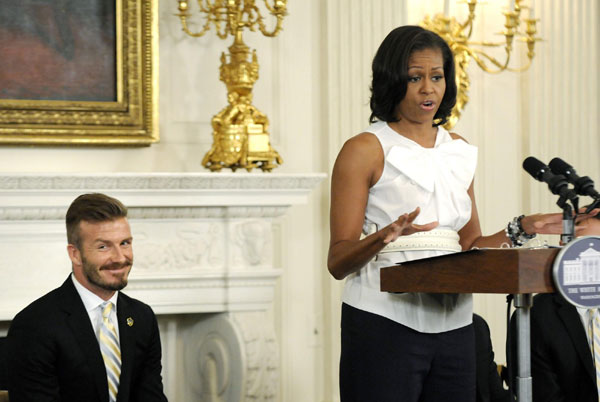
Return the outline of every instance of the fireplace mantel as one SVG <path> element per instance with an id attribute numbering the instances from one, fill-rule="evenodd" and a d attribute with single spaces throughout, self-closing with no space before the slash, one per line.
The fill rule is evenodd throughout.
<path id="1" fill-rule="evenodd" d="M 325 178 L 325 174 L 277 174 L 243 173 L 121 173 L 99 174 L 0 174 L 0 219 L 36 219 L 36 212 L 51 214 L 46 216 L 64 219 L 58 212 L 65 210 L 75 196 L 82 193 L 95 191 L 109 193 L 123 201 L 128 207 L 148 209 L 154 207 L 186 208 L 247 206 L 282 207 L 305 203 L 309 192 Z"/>

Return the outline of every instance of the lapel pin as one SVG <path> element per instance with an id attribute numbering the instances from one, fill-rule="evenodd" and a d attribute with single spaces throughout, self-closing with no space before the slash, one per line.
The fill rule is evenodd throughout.
<path id="1" fill-rule="evenodd" d="M 134 323 L 134 322 L 133 318 L 129 317 L 127 319 L 127 325 L 130 327 L 132 327 Z"/>

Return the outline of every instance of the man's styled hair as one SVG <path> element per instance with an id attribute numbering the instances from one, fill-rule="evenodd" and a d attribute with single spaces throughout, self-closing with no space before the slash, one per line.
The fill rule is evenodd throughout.
<path id="1" fill-rule="evenodd" d="M 66 214 L 66 226 L 68 243 L 80 248 L 80 240 L 79 225 L 81 221 L 92 222 L 99 222 L 110 221 L 127 216 L 127 208 L 118 200 L 104 194 L 98 193 L 82 194 L 72 202 Z"/>
<path id="2" fill-rule="evenodd" d="M 408 67 L 409 59 L 413 52 L 428 49 L 440 49 L 443 57 L 443 67 L 446 86 L 445 92 L 439 108 L 434 117 L 434 126 L 438 126 L 446 122 L 456 102 L 457 89 L 456 85 L 454 57 L 451 50 L 445 41 L 435 33 L 420 27 L 407 25 L 399 27 L 391 31 L 382 42 L 373 60 L 372 67 L 372 79 L 370 104 L 371 110 L 370 123 L 378 121 L 393 122 L 398 121 L 396 114 L 396 108 L 406 95 L 408 79 Z"/>

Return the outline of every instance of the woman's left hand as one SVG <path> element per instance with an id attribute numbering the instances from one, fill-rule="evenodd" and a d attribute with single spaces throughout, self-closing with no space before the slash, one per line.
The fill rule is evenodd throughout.
<path id="1" fill-rule="evenodd" d="M 563 230 L 562 221 L 562 213 L 551 213 L 547 214 L 534 214 L 523 217 L 521 221 L 521 225 L 526 234 L 561 234 Z"/>
<path id="2" fill-rule="evenodd" d="M 521 225 L 526 234 L 563 234 L 562 213 L 549 213 L 547 214 L 534 214 L 523 217 L 521 221 Z M 587 214 L 581 213 L 586 210 L 582 207 L 578 216 L 577 214 L 576 223 L 594 216 L 600 211 L 600 209 L 596 209 Z"/>

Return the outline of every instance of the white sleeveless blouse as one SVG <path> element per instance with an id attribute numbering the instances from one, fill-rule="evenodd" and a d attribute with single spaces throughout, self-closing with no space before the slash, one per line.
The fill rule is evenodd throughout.
<path id="1" fill-rule="evenodd" d="M 412 211 L 419 205 L 421 212 L 414 222 L 418 224 L 439 221 L 438 228 L 459 231 L 471 218 L 471 202 L 467 191 L 473 179 L 477 161 L 477 148 L 461 140 L 454 140 L 444 128 L 439 127 L 434 148 L 425 148 L 413 141 L 397 133 L 384 122 L 377 122 L 364 131 L 375 134 L 381 144 L 385 159 L 382 176 L 369 192 L 363 229 L 365 233 L 374 225 L 379 229 L 390 224 L 401 215 Z M 416 293 L 392 294 L 380 291 L 379 269 L 400 262 L 447 254 L 449 251 L 433 250 L 416 250 L 383 253 L 346 279 L 342 300 L 353 307 L 385 317 L 420 332 L 439 333 L 463 327 L 472 322 L 472 294 L 462 294 L 457 296 Z"/>

